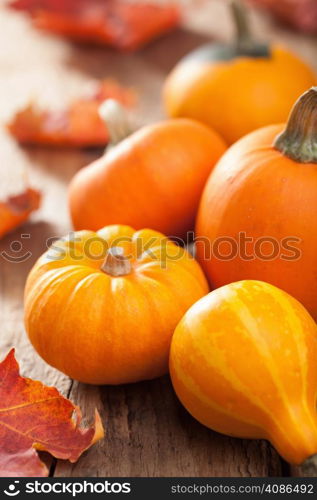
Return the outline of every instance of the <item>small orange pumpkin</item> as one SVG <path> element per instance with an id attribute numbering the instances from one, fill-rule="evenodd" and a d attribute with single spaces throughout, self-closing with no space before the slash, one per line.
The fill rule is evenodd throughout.
<path id="1" fill-rule="evenodd" d="M 313 88 L 301 97 L 294 108 L 285 131 L 285 125 L 275 125 L 258 130 L 243 138 L 230 148 L 217 165 L 207 183 L 202 197 L 196 225 L 197 243 L 197 256 L 211 284 L 216 288 L 234 281 L 245 279 L 256 279 L 268 282 L 281 288 L 299 300 L 317 320 L 317 97 L 317 88 Z M 212 246 L 212 252 L 205 253 L 205 240 Z"/>
<path id="2" fill-rule="evenodd" d="M 161 234 L 150 230 L 136 231 L 128 226 L 109 226 L 96 233 L 85 231 L 75 233 L 73 237 L 58 241 L 37 261 L 28 278 L 25 293 L 25 324 L 31 343 L 46 362 L 73 378 L 85 383 L 98 384 L 119 384 L 154 378 L 162 375 L 168 371 L 168 356 L 172 334 L 181 317 L 192 304 L 208 292 L 208 285 L 198 263 L 182 248 L 177 246 Z"/>
<path id="3" fill-rule="evenodd" d="M 217 43 L 207 44 L 182 59 L 168 77 L 164 87 L 163 96 L 166 110 L 170 117 L 187 117 L 201 121 L 216 131 L 230 144 L 252 131 L 263 126 L 286 121 L 293 102 L 308 88 L 317 82 L 316 74 L 305 62 L 284 47 L 273 44 L 272 46 L 256 43 L 250 34 L 243 7 L 236 1 L 233 6 L 238 32 L 237 40 L 231 46 Z"/>
<path id="4" fill-rule="evenodd" d="M 72 220 L 76 230 L 84 229 L 97 230 L 105 225 L 118 224 L 128 224 L 137 229 L 148 227 L 174 237 L 184 237 L 187 232 L 193 229 L 200 197 L 206 181 L 214 165 L 226 149 L 225 143 L 217 134 L 198 122 L 180 119 L 167 121 L 146 126 L 133 134 L 115 146 L 102 157 L 91 165 L 79 171 L 72 181 L 69 190 L 69 201 Z M 110 119 L 107 119 L 108 128 L 111 128 Z"/>
<path id="5" fill-rule="evenodd" d="M 240 281 L 215 290 L 192 306 L 177 326 L 172 341 L 170 357 L 170 368 L 173 385 L 178 396 L 189 412 L 204 425 L 224 434 L 242 438 L 269 439 L 284 459 L 297 465 L 317 452 L 317 421 L 316 408 L 317 386 L 317 326 L 303 306 L 288 294 L 269 284 L 256 281 Z"/>

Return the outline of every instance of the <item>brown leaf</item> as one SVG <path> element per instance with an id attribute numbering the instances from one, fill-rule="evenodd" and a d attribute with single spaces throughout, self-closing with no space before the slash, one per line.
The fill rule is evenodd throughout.
<path id="1" fill-rule="evenodd" d="M 97 84 L 93 93 L 88 96 L 76 100 L 71 104 L 69 108 L 61 111 L 47 111 L 38 110 L 34 105 L 30 105 L 18 113 L 8 125 L 9 132 L 21 143 L 26 144 L 37 144 L 62 147 L 84 147 L 105 146 L 109 139 L 108 131 L 106 126 L 100 117 L 98 111 L 100 104 L 106 99 L 111 98 L 117 100 L 126 107 L 132 106 L 135 100 L 135 96 L 132 90 L 124 88 L 114 81 L 107 79 Z"/>
<path id="2" fill-rule="evenodd" d="M 10 6 L 15 9 L 28 11 L 36 27 L 71 38 L 102 44 L 112 45 L 121 49 L 130 50 L 136 49 L 154 37 L 176 26 L 179 22 L 179 11 L 174 5 L 154 5 L 145 1 L 131 2 L 124 0 L 66 0 L 19 0 L 12 0 Z"/>
<path id="3" fill-rule="evenodd" d="M 82 453 L 104 436 L 103 427 L 98 412 L 96 411 L 94 428 L 81 428 L 81 410 L 62 396 L 55 388 L 44 386 L 41 382 L 21 377 L 19 373 L 19 367 L 12 349 L 0 366 L 0 477 L 26 477 L 47 476 L 48 472 L 45 465 L 41 461 L 36 450 L 47 451 L 57 458 L 70 460 L 72 462 L 76 462 Z"/>
<path id="4" fill-rule="evenodd" d="M 247 0 L 251 3 L 255 4 L 256 6 L 263 7 L 269 10 L 274 16 L 300 30 L 310 33 L 317 33 L 317 4 L 316 0 L 262 0 Z"/>

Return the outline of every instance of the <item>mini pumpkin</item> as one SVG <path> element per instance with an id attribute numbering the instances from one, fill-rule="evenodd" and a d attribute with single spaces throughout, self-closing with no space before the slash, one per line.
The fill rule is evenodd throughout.
<path id="1" fill-rule="evenodd" d="M 313 319 L 299 302 L 278 288 L 263 282 L 247 280 L 227 285 L 212 292 L 192 306 L 177 326 L 172 341 L 170 359 L 170 368 L 173 385 L 178 396 L 189 412 L 204 425 L 221 433 L 242 438 L 268 439 L 287 462 L 298 464 L 317 453 L 317 429 L 316 408 L 317 386 L 317 326 Z M 304 468 L 312 466 L 308 460 Z"/>
<path id="2" fill-rule="evenodd" d="M 136 231 L 129 226 L 108 226 L 97 233 L 89 231 L 81 231 L 57 242 L 42 256 L 31 271 L 27 281 L 25 293 L 25 324 L 31 343 L 46 362 L 73 378 L 85 383 L 98 384 L 115 384 L 128 383 L 160 376 L 168 371 L 168 357 L 171 337 L 177 324 L 188 308 L 208 291 L 208 285 L 198 263 L 182 248 L 173 243 L 160 233 L 147 229 Z"/>
<path id="3" fill-rule="evenodd" d="M 193 230 L 200 197 L 206 181 L 215 164 L 226 149 L 224 141 L 214 132 L 203 125 L 192 120 L 180 119 L 160 122 L 143 127 L 111 148 L 106 154 L 94 163 L 79 171 L 71 182 L 69 190 L 69 203 L 73 224 L 76 230 L 86 229 L 95 230 L 106 225 L 117 224 L 126 224 L 138 229 L 148 227 L 174 237 L 184 237 L 187 231 Z M 114 143 L 125 134 L 121 131 L 126 127 L 117 123 L 117 117 L 106 116 L 106 120 Z"/>
<path id="4" fill-rule="evenodd" d="M 244 9 L 238 2 L 233 2 L 233 10 L 237 28 L 237 39 L 231 46 L 218 43 L 211 43 L 196 50 L 180 61 L 167 78 L 163 94 L 165 106 L 169 117 L 186 117 L 198 120 L 213 128 L 230 144 L 252 131 L 263 126 L 286 121 L 293 102 L 308 88 L 317 82 L 316 74 L 306 63 L 290 51 L 277 44 L 258 44 L 251 36 Z"/>
<path id="5" fill-rule="evenodd" d="M 239 141 L 229 149 L 219 162 L 209 178 L 202 197 L 197 220 L 196 231 L 198 240 L 197 256 L 211 284 L 216 287 L 244 279 L 256 279 L 266 281 L 283 289 L 299 300 L 317 320 L 317 115 L 317 88 L 312 88 L 303 95 L 295 105 L 287 124 L 269 126 L 254 132 Z M 211 256 L 206 254 L 204 246 L 205 239 L 212 248 Z"/>

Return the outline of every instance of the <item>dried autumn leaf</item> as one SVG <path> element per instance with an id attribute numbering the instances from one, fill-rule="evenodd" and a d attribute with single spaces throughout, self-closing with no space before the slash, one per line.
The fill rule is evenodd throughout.
<path id="1" fill-rule="evenodd" d="M 55 457 L 76 462 L 81 454 L 104 435 L 102 424 L 98 413 L 96 411 L 94 427 L 85 429 L 81 427 L 81 410 L 66 399 L 53 387 L 46 387 L 40 382 L 19 376 L 19 367 L 12 349 L 0 366 L 0 477 L 44 477 L 48 475 L 48 471 L 35 450 L 47 451 Z"/>
<path id="2" fill-rule="evenodd" d="M 124 88 L 112 80 L 104 80 L 96 85 L 94 91 L 90 94 L 74 101 L 67 109 L 60 111 L 44 111 L 38 110 L 34 105 L 30 105 L 25 109 L 19 112 L 8 126 L 9 130 L 21 143 L 28 144 L 38 144 L 56 146 L 69 146 L 78 147 L 103 146 L 108 142 L 109 136 L 106 126 L 99 116 L 98 110 L 100 105 L 105 99 L 110 98 L 115 99 L 127 107 L 134 105 L 135 96 L 132 90 Z"/>
<path id="3" fill-rule="evenodd" d="M 116 100 L 126 107 L 132 106 L 135 101 L 135 97 L 134 92 L 121 86 L 112 80 L 104 80 L 96 85 L 96 87 L 90 95 L 76 100 L 67 109 L 60 111 L 56 111 L 38 110 L 34 105 L 30 105 L 16 114 L 12 121 L 8 124 L 8 128 L 11 134 L 22 144 L 36 144 L 63 147 L 87 147 L 104 146 L 109 141 L 109 136 L 106 125 L 100 117 L 98 112 L 100 104 L 106 99 L 111 98 Z"/>
<path id="4" fill-rule="evenodd" d="M 25 222 L 33 211 L 39 208 L 41 197 L 40 193 L 36 190 L 30 187 L 24 166 L 18 161 L 12 160 L 9 168 L 4 167 L 7 160 L 6 153 L 3 154 L 0 181 L 0 238 L 20 225 Z M 5 143 L 2 145 L 5 147 Z"/>
<path id="5" fill-rule="evenodd" d="M 5 200 L 0 202 L 0 238 L 27 220 L 31 213 L 35 210 L 39 208 L 41 197 L 39 192 L 31 188 L 27 188 L 25 191 L 17 195 L 10 196 Z"/>
<path id="6" fill-rule="evenodd" d="M 317 33 L 317 4 L 316 0 L 273 0 L 247 0 L 250 2 L 260 7 L 263 7 L 269 10 L 274 15 L 281 20 L 305 32 Z"/>
<path id="7" fill-rule="evenodd" d="M 158 5 L 144 1 L 109 0 L 52 0 L 13 0 L 9 5 L 15 9 L 28 11 L 31 16 L 36 27 L 74 39 L 102 44 L 111 45 L 121 49 L 130 50 L 135 50 L 153 38 L 174 27 L 179 24 L 179 9 L 174 5 Z"/>

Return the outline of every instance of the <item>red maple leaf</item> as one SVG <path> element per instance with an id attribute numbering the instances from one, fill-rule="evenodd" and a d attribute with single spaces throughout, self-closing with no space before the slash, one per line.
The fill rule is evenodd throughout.
<path id="1" fill-rule="evenodd" d="M 36 450 L 47 451 L 56 458 L 67 459 L 73 462 L 77 461 L 81 454 L 104 435 L 102 424 L 98 413 L 96 411 L 94 427 L 85 429 L 81 428 L 81 414 L 80 409 L 67 400 L 54 387 L 46 387 L 40 382 L 21 377 L 19 373 L 19 367 L 14 354 L 14 350 L 11 351 L 0 365 L 0 477 L 44 477 L 48 475 L 48 470 L 40 459 Z"/>
<path id="2" fill-rule="evenodd" d="M 10 196 L 5 200 L 0 202 L 0 238 L 27 220 L 31 213 L 35 210 L 39 208 L 41 197 L 40 193 L 38 191 L 28 187 L 24 192 L 14 196 Z"/>
<path id="3" fill-rule="evenodd" d="M 135 100 L 135 96 L 132 90 L 124 88 L 112 80 L 108 79 L 97 84 L 95 90 L 91 95 L 75 100 L 67 109 L 60 111 L 39 110 L 35 105 L 31 104 L 21 111 L 19 111 L 8 125 L 9 132 L 22 144 L 37 144 L 64 147 L 92 147 L 105 146 L 109 140 L 109 136 L 106 125 L 100 117 L 98 112 L 100 104 L 106 99 L 111 98 L 116 100 L 126 107 L 132 106 Z"/>
<path id="4" fill-rule="evenodd" d="M 12 0 L 10 6 L 15 9 L 27 11 L 31 16 L 36 27 L 62 35 L 70 38 L 102 44 L 108 44 L 121 49 L 130 50 L 136 49 L 158 35 L 178 25 L 180 16 L 178 8 L 174 5 L 155 5 L 144 1 L 108 0 Z"/>

